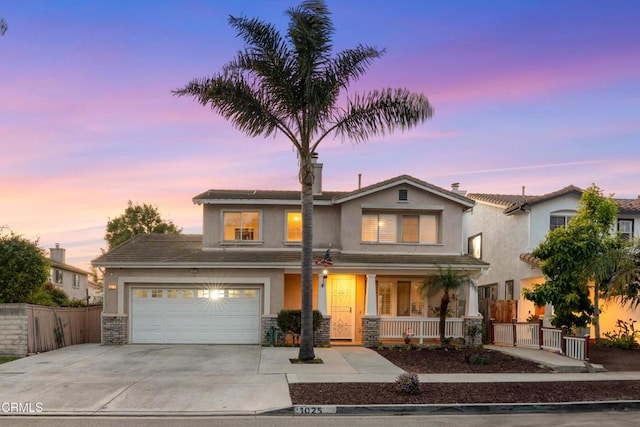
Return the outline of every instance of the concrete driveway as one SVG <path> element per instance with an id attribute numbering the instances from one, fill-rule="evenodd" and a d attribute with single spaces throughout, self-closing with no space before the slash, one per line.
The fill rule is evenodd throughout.
<path id="1" fill-rule="evenodd" d="M 314 348 L 315 355 L 323 360 L 323 364 L 298 365 L 290 363 L 289 359 L 297 357 L 298 349 L 289 347 L 270 348 L 253 345 L 141 345 L 103 346 L 99 344 L 82 344 L 28 357 L 0 365 L 0 415 L 15 415 L 19 412 L 51 414 L 140 415 L 157 415 L 186 414 L 192 415 L 255 414 L 291 407 L 288 382 L 391 382 L 403 371 L 372 350 L 361 347 Z"/>
<path id="2" fill-rule="evenodd" d="M 21 403 L 21 411 L 35 413 L 112 414 L 167 414 L 188 412 L 192 414 L 238 414 L 257 413 L 291 406 L 285 374 L 258 375 L 261 353 L 261 346 L 215 345 L 130 345 L 113 347 L 94 344 L 84 344 L 40 354 L 0 365 L 0 401 L 3 405 L 0 415 L 7 414 L 10 403 Z"/>

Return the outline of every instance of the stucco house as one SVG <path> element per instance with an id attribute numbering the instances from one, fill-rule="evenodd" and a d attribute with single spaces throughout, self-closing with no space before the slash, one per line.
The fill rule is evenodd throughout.
<path id="1" fill-rule="evenodd" d="M 94 260 L 94 265 L 105 268 L 103 339 L 106 344 L 142 343 L 265 343 L 278 312 L 283 309 L 299 309 L 301 304 L 301 219 L 299 191 L 280 191 L 211 189 L 194 197 L 192 202 L 203 207 L 203 235 L 139 235 Z M 465 254 L 462 223 L 463 213 L 474 206 L 474 202 L 458 191 L 450 191 L 405 175 L 347 192 L 323 191 L 321 187 L 322 164 L 316 162 L 316 178 L 314 186 L 314 254 L 317 264 L 314 268 L 313 293 L 314 307 L 324 313 L 329 340 L 374 345 L 383 337 L 398 337 L 409 328 L 418 337 L 430 336 L 421 329 L 434 314 L 430 310 L 439 303 L 439 297 L 424 297 L 419 288 L 427 275 L 437 274 L 439 266 L 466 272 L 475 281 L 488 266 L 486 262 Z M 453 315 L 461 321 L 479 321 L 475 286 L 468 286 L 457 294 Z M 460 332 L 463 324 L 451 323 Z"/>
<path id="2" fill-rule="evenodd" d="M 82 269 L 66 264 L 66 249 L 61 247 L 57 242 L 55 247 L 49 249 L 50 275 L 49 282 L 65 292 L 70 299 L 77 299 L 87 301 L 88 278 L 90 273 Z"/>
<path id="3" fill-rule="evenodd" d="M 527 195 L 523 186 L 522 194 L 497 194 L 471 193 L 466 196 L 476 201 L 476 206 L 465 214 L 465 230 L 470 253 L 491 264 L 491 268 L 478 281 L 480 300 L 512 300 L 517 301 L 516 319 L 522 323 L 533 316 L 544 317 L 546 324 L 553 309 L 551 306 L 536 308 L 533 303 L 522 298 L 522 289 L 530 289 L 534 284 L 545 282 L 539 266 L 539 261 L 530 254 L 545 238 L 549 230 L 566 225 L 570 218 L 576 213 L 578 203 L 583 189 L 570 185 L 557 191 L 542 195 Z M 640 198 L 637 199 L 615 199 L 619 209 L 614 232 L 619 231 L 623 238 L 640 238 Z M 640 320 L 640 313 L 622 309 L 614 302 L 607 302 L 600 319 L 601 331 L 613 330 L 617 319 L 632 319 Z"/>

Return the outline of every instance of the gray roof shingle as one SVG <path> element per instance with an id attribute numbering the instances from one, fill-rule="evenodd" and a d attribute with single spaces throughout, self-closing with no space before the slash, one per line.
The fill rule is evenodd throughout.
<path id="1" fill-rule="evenodd" d="M 125 267 L 129 266 L 150 267 L 171 265 L 186 267 L 218 267 L 231 266 L 247 268 L 279 268 L 299 266 L 301 261 L 301 249 L 275 249 L 233 248 L 210 250 L 202 250 L 202 236 L 191 234 L 182 235 L 168 234 L 144 234 L 138 235 L 107 253 L 93 260 L 94 265 L 108 267 Z M 333 268 L 365 266 L 381 268 L 426 268 L 447 265 L 474 268 L 488 267 L 489 264 L 468 255 L 398 254 L 383 254 L 343 253 L 339 251 L 332 251 Z M 325 251 L 321 250 L 314 252 L 314 259 L 321 259 Z"/>

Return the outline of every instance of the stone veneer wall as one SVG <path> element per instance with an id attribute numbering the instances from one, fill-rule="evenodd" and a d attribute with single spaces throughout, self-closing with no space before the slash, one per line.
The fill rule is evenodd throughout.
<path id="1" fill-rule="evenodd" d="M 314 347 L 325 347 L 330 346 L 331 316 L 323 315 L 323 319 L 321 324 L 318 330 L 314 334 Z"/>
<path id="2" fill-rule="evenodd" d="M 364 316 L 362 319 L 362 341 L 364 346 L 369 348 L 378 346 L 380 339 L 380 317 L 374 316 Z"/>
<path id="3" fill-rule="evenodd" d="M 110 314 L 102 313 L 102 341 L 104 345 L 121 345 L 127 343 L 128 315 L 124 314 Z"/>
<path id="4" fill-rule="evenodd" d="M 464 346 L 468 348 L 475 347 L 482 345 L 482 317 L 470 317 L 468 318 L 464 318 L 463 328 L 464 342 Z"/>
<path id="5" fill-rule="evenodd" d="M 273 314 L 267 314 L 262 316 L 261 333 L 261 341 L 263 346 L 267 346 L 278 345 L 277 338 L 272 336 L 272 331 L 276 332 L 278 336 L 284 339 L 284 335 L 277 324 L 277 315 Z M 321 325 L 314 335 L 314 346 L 319 347 L 330 346 L 330 326 L 331 316 L 324 315 Z"/>
<path id="6" fill-rule="evenodd" d="M 14 356 L 23 357 L 27 355 L 28 351 L 28 333 L 27 331 L 28 325 L 27 304 L 0 304 L 0 355 L 5 356 Z"/>

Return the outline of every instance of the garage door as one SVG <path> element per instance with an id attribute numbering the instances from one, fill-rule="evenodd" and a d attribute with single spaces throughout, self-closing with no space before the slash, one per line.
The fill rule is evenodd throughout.
<path id="1" fill-rule="evenodd" d="M 177 343 L 230 344 L 259 344 L 260 326 L 260 289 L 251 289 L 233 288 L 229 289 L 157 288 L 132 288 L 131 321 L 132 343 Z"/>

